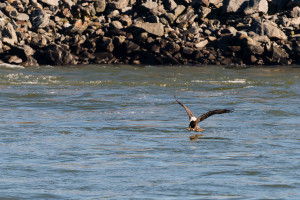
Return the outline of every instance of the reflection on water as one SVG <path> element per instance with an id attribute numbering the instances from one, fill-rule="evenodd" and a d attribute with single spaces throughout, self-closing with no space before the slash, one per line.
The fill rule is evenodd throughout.
<path id="1" fill-rule="evenodd" d="M 17 66 L 1 65 L 0 70 L 0 167 L 0 199 L 131 199 L 296 199 L 300 198 L 300 163 L 299 133 L 300 109 L 300 68 L 267 68 L 229 69 L 211 66 L 203 67 L 95 66 L 83 66 L 74 68 L 58 68 L 50 67 L 22 68 Z M 201 137 L 194 141 L 190 141 L 191 132 L 187 132 L 188 118 L 184 109 L 177 104 L 173 98 L 174 94 L 197 115 L 219 108 L 234 108 L 235 112 L 222 115 L 214 115 L 199 124 L 204 130 Z"/>

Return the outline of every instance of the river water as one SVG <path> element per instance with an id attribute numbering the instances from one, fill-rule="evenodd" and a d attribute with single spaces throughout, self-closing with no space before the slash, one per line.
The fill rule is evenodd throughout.
<path id="1" fill-rule="evenodd" d="M 2 64 L 0 71 L 0 199 L 167 199 L 300 199 L 300 68 L 283 67 L 279 68 L 255 68 L 233 69 L 213 66 L 189 67 L 110 66 L 96 65 L 62 68 L 48 66 L 27 68 Z M 174 94 L 198 116 L 212 109 L 225 108 L 235 109 L 233 113 L 212 116 L 199 124 L 204 129 L 202 137 L 195 141 L 188 139 L 193 133 L 186 130 L 188 126 L 188 118 L 185 111 L 173 98 Z"/>

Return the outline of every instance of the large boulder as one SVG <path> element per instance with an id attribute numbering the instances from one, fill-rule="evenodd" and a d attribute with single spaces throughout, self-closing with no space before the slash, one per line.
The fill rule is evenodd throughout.
<path id="1" fill-rule="evenodd" d="M 96 12 L 99 13 L 104 12 L 106 7 L 106 0 L 95 0 L 94 3 L 94 7 Z"/>
<path id="2" fill-rule="evenodd" d="M 16 45 L 12 46 L 11 47 L 11 51 L 17 54 L 24 60 L 25 60 L 29 57 L 34 55 L 35 54 L 35 50 L 30 47 L 31 46 L 25 45 L 22 46 Z"/>
<path id="3" fill-rule="evenodd" d="M 75 63 L 75 59 L 73 55 L 70 52 L 70 51 L 60 46 L 55 44 L 51 44 L 46 47 L 44 53 L 44 57 L 47 58 L 47 64 L 56 65 L 68 65 L 73 64 Z"/>
<path id="4" fill-rule="evenodd" d="M 127 7 L 127 6 L 129 2 L 129 0 L 113 0 L 115 1 L 111 1 L 109 4 L 109 5 L 112 9 L 116 9 L 120 10 L 126 7 Z M 102 3 L 103 5 L 103 2 Z"/>
<path id="5" fill-rule="evenodd" d="M 182 5 L 178 5 L 174 10 L 173 13 L 174 11 L 175 18 L 176 18 L 184 12 L 186 8 L 184 8 L 186 7 Z"/>
<path id="6" fill-rule="evenodd" d="M 58 6 L 59 5 L 59 1 L 57 0 L 40 0 L 38 1 L 48 5 L 53 6 Z"/>
<path id="7" fill-rule="evenodd" d="M 161 23 L 152 23 L 146 22 L 144 23 L 138 23 L 133 25 L 134 29 L 135 28 L 141 29 L 153 35 L 158 36 L 162 36 L 164 33 L 164 25 Z"/>
<path id="8" fill-rule="evenodd" d="M 300 7 L 294 7 L 290 12 L 289 14 L 291 16 L 289 17 L 296 18 L 300 17 Z"/>
<path id="9" fill-rule="evenodd" d="M 141 4 L 142 8 L 144 8 L 148 10 L 150 10 L 157 9 L 158 5 L 159 4 L 151 0 L 147 0 L 147 1 Z"/>
<path id="10" fill-rule="evenodd" d="M 18 42 L 18 39 L 16 33 L 12 24 L 10 23 L 8 23 L 3 27 L 2 32 L 2 41 L 7 43 L 11 45 L 12 45 Z"/>
<path id="11" fill-rule="evenodd" d="M 263 34 L 268 36 L 270 38 L 282 40 L 286 40 L 287 38 L 287 37 L 283 31 L 278 28 L 277 24 L 274 23 L 270 21 L 267 21 L 262 24 L 262 32 Z"/>
<path id="12" fill-rule="evenodd" d="M 180 28 L 187 27 L 188 25 L 193 23 L 194 21 L 198 16 L 198 15 L 194 13 L 194 9 L 190 7 L 188 7 L 186 12 L 187 13 L 183 14 L 176 19 L 176 22 Z"/>
<path id="13" fill-rule="evenodd" d="M 177 3 L 173 0 L 167 0 L 163 2 L 165 3 L 164 4 L 165 8 L 171 11 L 172 11 L 177 7 Z"/>
<path id="14" fill-rule="evenodd" d="M 242 12 L 246 7 L 248 3 L 248 0 L 225 0 L 224 3 L 223 8 L 225 13 L 229 13 Z"/>
<path id="15" fill-rule="evenodd" d="M 84 22 L 80 19 L 76 21 L 73 26 L 71 30 L 72 33 L 77 33 L 81 34 L 87 29 L 88 25 L 88 23 L 86 22 Z"/>
<path id="16" fill-rule="evenodd" d="M 218 6 L 219 8 L 221 4 L 222 6 L 223 0 L 193 0 L 192 2 L 192 6 L 196 7 L 198 6 L 202 6 L 209 7 L 207 6 L 212 5 L 218 8 Z"/>
<path id="17" fill-rule="evenodd" d="M 44 11 L 40 8 L 38 8 L 34 9 L 31 13 L 31 22 L 34 28 L 43 28 L 47 26 L 49 23 L 50 21 L 49 17 L 51 17 Z"/>
<path id="18" fill-rule="evenodd" d="M 268 1 L 266 0 L 250 0 L 248 3 L 248 4 L 244 11 L 245 14 L 248 15 L 256 13 L 262 13 L 266 14 L 268 11 Z"/>
<path id="19" fill-rule="evenodd" d="M 267 13 L 268 11 L 268 4 L 267 0 L 225 0 L 224 2 L 223 9 L 225 13 L 243 13 L 247 15 L 255 13 Z"/>
<path id="20" fill-rule="evenodd" d="M 256 18 L 258 19 L 254 19 L 254 23 L 252 25 L 252 30 L 258 34 L 261 35 L 266 35 L 267 37 L 271 39 L 286 40 L 287 38 L 287 37 L 283 31 L 279 28 L 278 27 L 274 22 L 268 21 L 262 22 L 260 18 Z"/>
<path id="21" fill-rule="evenodd" d="M 222 6 L 223 0 L 209 0 L 209 2 L 212 6 L 213 5 L 218 8 L 218 6 L 219 8 L 221 4 Z"/>
<path id="22" fill-rule="evenodd" d="M 273 44 L 271 48 L 271 57 L 270 62 L 273 64 L 282 64 L 280 65 L 284 64 L 285 65 L 289 63 L 288 58 L 289 60 L 289 55 L 284 49 L 279 46 L 275 44 Z"/>

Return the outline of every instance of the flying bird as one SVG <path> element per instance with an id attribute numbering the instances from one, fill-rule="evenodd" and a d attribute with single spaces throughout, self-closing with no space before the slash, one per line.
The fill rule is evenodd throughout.
<path id="1" fill-rule="evenodd" d="M 186 129 L 190 131 L 200 132 L 204 130 L 205 129 L 200 128 L 198 124 L 202 121 L 211 116 L 215 114 L 219 114 L 228 113 L 232 112 L 234 110 L 224 109 L 219 109 L 210 111 L 196 118 L 193 114 L 189 109 L 188 107 L 187 107 L 177 99 L 175 95 L 174 96 L 175 100 L 185 109 L 189 117 L 189 122 L 190 120 L 189 126 L 190 127 Z"/>

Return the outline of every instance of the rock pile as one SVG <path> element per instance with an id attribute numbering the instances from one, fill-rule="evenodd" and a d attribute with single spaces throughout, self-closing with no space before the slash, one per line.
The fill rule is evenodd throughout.
<path id="1" fill-rule="evenodd" d="M 278 65 L 295 64 L 300 64 L 300 0 L 294 0 L 166 0 L 162 1 L 156 0 L 7 0 L 0 2 L 0 62 L 19 64 L 26 66 L 37 65 L 60 65 L 113 63 L 124 64 L 215 64 L 228 65 L 235 64 L 266 65 L 274 64 Z"/>

